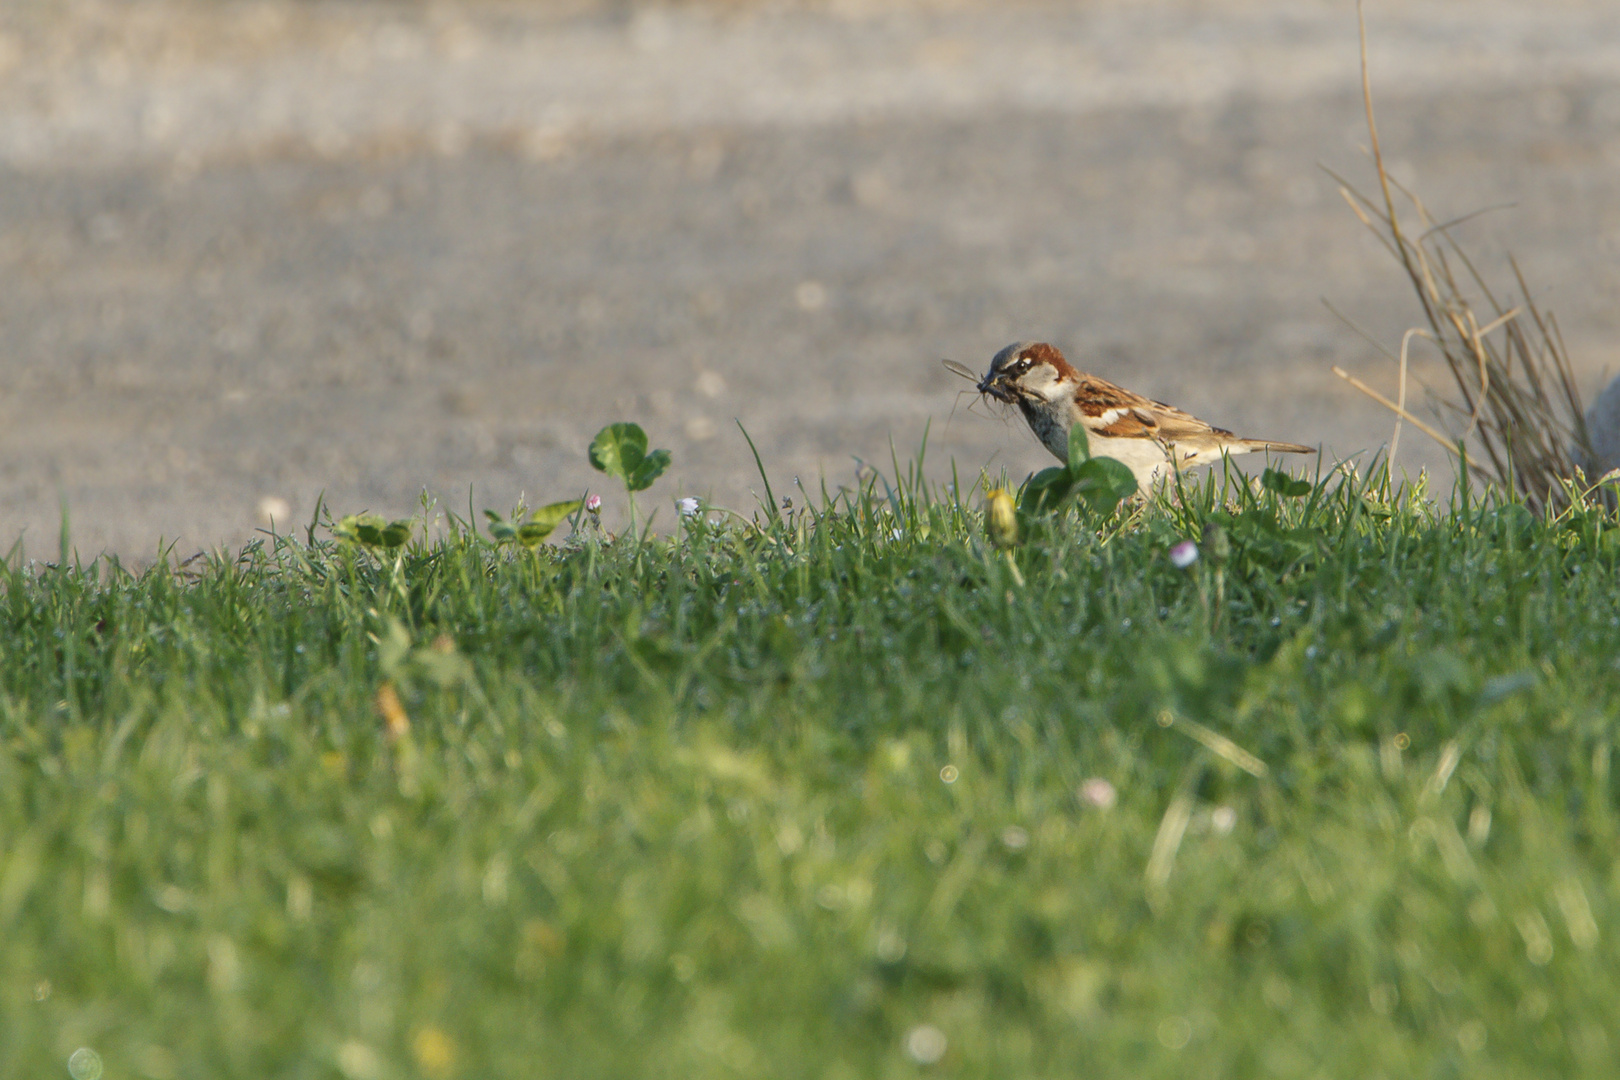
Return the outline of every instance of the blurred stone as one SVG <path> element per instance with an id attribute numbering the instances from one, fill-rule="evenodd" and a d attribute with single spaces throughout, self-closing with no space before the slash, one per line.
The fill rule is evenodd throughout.
<path id="1" fill-rule="evenodd" d="M 1620 375 L 1609 382 L 1589 406 L 1586 416 L 1588 434 L 1595 456 L 1585 464 L 1589 481 L 1594 481 L 1620 466 Z"/>

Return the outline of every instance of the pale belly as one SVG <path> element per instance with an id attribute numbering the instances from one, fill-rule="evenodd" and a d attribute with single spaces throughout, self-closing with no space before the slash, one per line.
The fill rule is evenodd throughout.
<path id="1" fill-rule="evenodd" d="M 1170 470 L 1170 460 L 1163 446 L 1150 440 L 1137 438 L 1115 439 L 1093 436 L 1089 442 L 1093 457 L 1108 457 L 1120 461 L 1131 469 L 1136 478 L 1139 489 L 1145 491 Z"/>
<path id="2" fill-rule="evenodd" d="M 1135 476 L 1140 490 L 1146 491 L 1171 471 L 1171 460 L 1165 446 L 1152 440 L 1137 438 L 1123 439 L 1092 435 L 1089 442 L 1092 456 L 1113 458 L 1126 465 Z M 1044 414 L 1031 410 L 1025 414 L 1034 433 L 1046 448 L 1060 461 L 1067 462 L 1068 426 L 1052 421 Z M 1179 448 L 1180 465 L 1184 470 L 1220 461 L 1222 449 L 1210 447 L 1202 451 Z M 1248 452 L 1240 443 L 1224 448 L 1228 454 L 1235 455 Z"/>

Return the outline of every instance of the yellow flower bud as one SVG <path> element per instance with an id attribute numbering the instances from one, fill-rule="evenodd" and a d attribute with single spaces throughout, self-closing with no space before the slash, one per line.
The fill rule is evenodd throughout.
<path id="1" fill-rule="evenodd" d="M 992 544 L 998 548 L 1009 549 L 1018 545 L 1020 541 L 1019 530 L 1015 504 L 1012 495 L 1004 489 L 994 489 L 987 494 L 986 511 L 986 528 Z"/>

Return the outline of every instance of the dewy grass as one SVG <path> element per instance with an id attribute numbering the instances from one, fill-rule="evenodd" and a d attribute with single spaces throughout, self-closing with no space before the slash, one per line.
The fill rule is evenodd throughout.
<path id="1" fill-rule="evenodd" d="M 1612 767 L 1620 642 L 1620 553 L 1613 518 L 1580 501 L 1555 518 L 1459 494 L 1447 513 L 1342 472 L 1295 498 L 1287 486 L 1207 483 L 1101 521 L 1072 514 L 1028 533 L 1014 553 L 1024 587 L 984 539 L 981 512 L 911 475 L 743 525 L 682 517 L 679 537 L 607 545 L 596 530 L 565 548 L 496 547 L 452 519 L 447 535 L 380 560 L 359 547 L 275 538 L 191 571 L 11 566 L 0 599 L 0 1077 L 429 1077 L 769 1077 L 1608 1076 L 1620 1003 L 1620 820 Z M 1178 570 L 1167 552 L 1208 528 L 1203 557 Z"/>

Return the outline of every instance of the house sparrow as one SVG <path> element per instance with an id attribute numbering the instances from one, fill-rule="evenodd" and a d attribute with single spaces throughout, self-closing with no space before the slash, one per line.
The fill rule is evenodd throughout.
<path id="1" fill-rule="evenodd" d="M 1085 425 L 1092 455 L 1117 459 L 1131 469 L 1143 492 L 1172 469 L 1190 468 L 1219 461 L 1223 455 L 1236 455 L 1254 451 L 1314 453 L 1314 448 L 1298 444 L 1238 437 L 1168 405 L 1147 399 L 1098 377 L 1077 371 L 1055 346 L 1044 343 L 1019 342 L 1002 349 L 992 360 L 990 371 L 975 384 L 978 391 L 1005 403 L 1017 405 L 1039 441 L 1062 462 L 1067 462 L 1069 429 L 1077 422 Z"/>

